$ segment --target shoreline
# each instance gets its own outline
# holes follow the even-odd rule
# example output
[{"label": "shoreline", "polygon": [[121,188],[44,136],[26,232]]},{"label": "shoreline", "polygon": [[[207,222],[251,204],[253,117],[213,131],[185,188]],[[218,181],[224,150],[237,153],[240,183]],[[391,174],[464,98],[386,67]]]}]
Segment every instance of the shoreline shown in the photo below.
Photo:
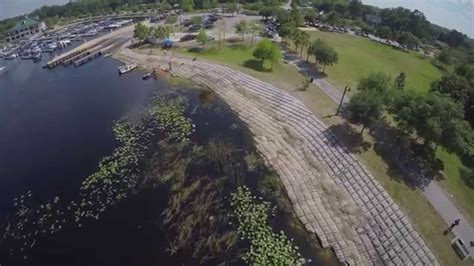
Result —
[{"label": "shoreline", "polygon": [[[155,67],[172,77],[178,76],[210,89],[219,95],[248,127],[251,132],[257,149],[268,165],[277,172],[289,198],[297,218],[304,226],[307,233],[315,234],[319,240],[319,244],[324,248],[332,249],[334,254],[339,261],[365,265],[372,264],[367,252],[363,250],[364,245],[357,238],[353,225],[360,224],[361,211],[349,201],[348,196],[341,190],[337,186],[324,170],[318,159],[313,156],[310,151],[306,151],[304,155],[300,155],[303,165],[295,168],[301,171],[297,176],[301,177],[308,175],[319,178],[318,183],[325,183],[317,186],[320,193],[315,194],[317,203],[310,205],[298,203],[299,199],[296,194],[299,189],[308,191],[310,198],[312,193],[302,187],[294,188],[290,179],[299,178],[292,175],[287,163],[283,162],[276,162],[275,155],[288,156],[288,161],[295,161],[290,157],[300,152],[290,148],[293,144],[290,140],[292,133],[287,132],[286,125],[281,134],[276,135],[268,132],[262,128],[263,124],[274,122],[278,123],[282,122],[282,118],[276,119],[259,124],[249,120],[249,116],[243,112],[250,110],[261,119],[271,118],[261,112],[254,106],[243,107],[244,103],[255,101],[259,103],[258,96],[242,87],[238,88],[238,92],[229,94],[223,91],[225,85],[216,80],[207,80],[194,73],[184,73],[182,68],[194,67],[191,64],[200,62],[176,57],[164,56],[160,57],[156,56],[139,54],[127,49],[118,54],[114,54],[113,58],[126,63],[135,63],[146,68]],[[266,143],[272,138],[277,138],[279,147]],[[316,218],[309,209],[316,208],[320,218]],[[314,180],[307,180],[306,187],[314,187]],[[171,71],[164,71],[168,61],[172,63]],[[323,198],[335,198],[339,199],[332,202],[323,202]],[[345,209],[348,215],[343,215],[340,209]],[[337,222],[338,226],[327,227]],[[275,128],[269,124],[267,130]],[[335,235],[339,236],[339,241],[335,240]],[[326,229],[319,225],[326,224]],[[363,249],[358,252],[358,247]]]},{"label": "shoreline", "polygon": [[124,62],[132,62],[147,66],[162,67],[172,62],[171,75],[189,79],[216,92],[231,108],[248,127],[252,134],[257,148],[268,165],[276,170],[290,199],[298,219],[304,224],[307,231],[318,235],[323,248],[331,248],[339,261],[364,265],[375,264],[405,263],[412,264],[420,263],[438,265],[435,257],[419,234],[415,230],[408,219],[380,184],[365,168],[354,155],[350,154],[332,133],[328,132],[324,124],[317,119],[302,103],[282,90],[247,75],[224,66],[203,61],[194,61],[185,58],[166,56],[145,55],[126,49],[113,57]]}]

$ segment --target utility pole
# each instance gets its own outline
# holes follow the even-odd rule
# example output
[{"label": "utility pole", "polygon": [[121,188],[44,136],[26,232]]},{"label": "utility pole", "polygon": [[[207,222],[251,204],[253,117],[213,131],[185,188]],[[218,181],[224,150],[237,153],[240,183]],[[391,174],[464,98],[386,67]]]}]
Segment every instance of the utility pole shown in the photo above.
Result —
[{"label": "utility pole", "polygon": [[345,86],[344,91],[339,104],[337,110],[336,115],[338,115],[340,111],[340,109],[342,106],[344,98],[347,92],[350,92],[351,88],[351,87],[350,83]]}]

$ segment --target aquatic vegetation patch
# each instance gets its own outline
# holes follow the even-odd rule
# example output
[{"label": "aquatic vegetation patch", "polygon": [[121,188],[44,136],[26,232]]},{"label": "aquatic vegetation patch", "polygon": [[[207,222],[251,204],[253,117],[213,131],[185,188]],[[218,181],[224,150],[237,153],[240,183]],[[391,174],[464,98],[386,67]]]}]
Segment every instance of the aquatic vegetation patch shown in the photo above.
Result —
[{"label": "aquatic vegetation patch", "polygon": [[19,255],[26,259],[25,251],[35,245],[37,238],[41,235],[53,234],[68,227],[82,226],[85,219],[99,219],[100,215],[109,207],[117,204],[139,190],[143,178],[141,169],[149,153],[160,139],[166,138],[171,143],[187,142],[194,129],[192,121],[184,116],[184,112],[187,102],[185,97],[174,95],[162,95],[155,98],[148,109],[143,112],[138,120],[132,119],[116,122],[113,129],[119,144],[112,154],[102,159],[99,165],[99,170],[86,178],[83,182],[77,199],[70,202],[62,202],[58,196],[45,203],[39,204],[34,201],[31,191],[15,200],[16,212],[9,217],[8,224],[3,235],[3,244],[8,244],[9,248],[8,254]]},{"label": "aquatic vegetation patch", "polygon": [[243,255],[242,259],[247,263],[254,265],[300,265],[305,264],[305,260],[297,249],[300,249],[291,242],[286,236],[282,230],[278,233],[273,232],[272,228],[268,223],[268,215],[275,212],[275,208],[271,207],[270,203],[254,196],[246,186],[240,186],[231,196],[231,204],[234,214],[238,221],[238,232],[241,239],[249,241],[250,247],[248,251]]}]

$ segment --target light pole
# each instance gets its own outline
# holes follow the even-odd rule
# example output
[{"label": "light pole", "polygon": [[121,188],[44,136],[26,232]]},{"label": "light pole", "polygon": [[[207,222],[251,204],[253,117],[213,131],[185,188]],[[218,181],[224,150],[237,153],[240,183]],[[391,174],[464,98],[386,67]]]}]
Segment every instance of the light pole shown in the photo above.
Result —
[{"label": "light pole", "polygon": [[344,98],[347,92],[349,92],[351,89],[351,84],[349,83],[345,86],[344,91],[339,104],[337,110],[336,115],[338,115],[340,111],[340,109],[342,106]]}]

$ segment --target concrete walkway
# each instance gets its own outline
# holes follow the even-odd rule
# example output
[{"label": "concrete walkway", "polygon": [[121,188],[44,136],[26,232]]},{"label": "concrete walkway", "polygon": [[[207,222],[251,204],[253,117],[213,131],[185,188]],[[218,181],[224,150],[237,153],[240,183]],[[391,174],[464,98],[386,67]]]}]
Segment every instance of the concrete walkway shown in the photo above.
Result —
[{"label": "concrete walkway", "polygon": [[[421,188],[424,195],[431,204],[449,226],[455,219],[461,219],[460,225],[456,227],[453,231],[456,236],[462,239],[470,251],[470,256],[474,259],[474,248],[469,245],[470,241],[474,241],[474,229],[451,200],[437,183],[436,181],[430,181],[429,184]],[[314,67],[302,60],[295,54],[285,50],[284,55],[284,59],[301,70],[314,79],[313,83],[317,85],[338,105],[342,96],[341,91],[336,88],[325,79],[319,72],[314,69]],[[344,101],[345,104],[349,101],[350,97],[346,94]],[[352,84],[354,90],[356,84]]]},{"label": "concrete walkway", "polygon": [[471,258],[474,258],[474,248],[469,245],[469,241],[474,241],[474,229],[464,217],[452,202],[446,195],[445,193],[435,181],[432,181],[423,189],[423,193],[425,196],[437,211],[443,218],[447,224],[452,224],[457,218],[461,219],[460,224],[453,229],[453,233],[457,236],[462,239],[465,244],[469,249]]}]

